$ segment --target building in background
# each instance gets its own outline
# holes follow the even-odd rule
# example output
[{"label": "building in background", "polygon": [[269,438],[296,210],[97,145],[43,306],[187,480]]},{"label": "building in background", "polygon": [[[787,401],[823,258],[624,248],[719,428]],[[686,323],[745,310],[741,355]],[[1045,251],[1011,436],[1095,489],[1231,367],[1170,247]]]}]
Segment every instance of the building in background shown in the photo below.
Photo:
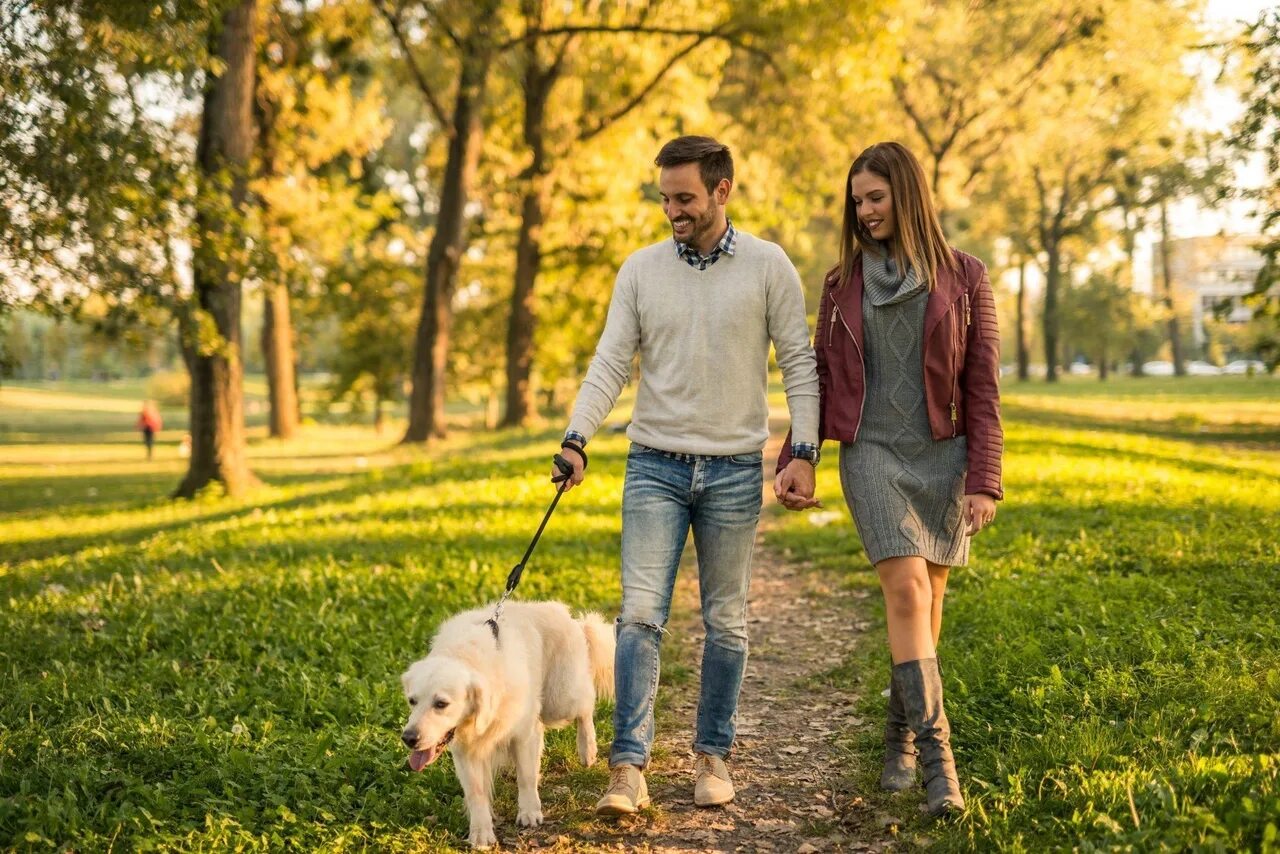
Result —
[{"label": "building in background", "polygon": [[[1229,323],[1246,323],[1252,316],[1252,310],[1242,302],[1242,297],[1251,292],[1264,261],[1262,254],[1254,247],[1263,240],[1259,235],[1222,235],[1175,239],[1170,241],[1170,266],[1176,301],[1180,309],[1190,308],[1190,326],[1195,346],[1203,346],[1206,337],[1204,323],[1217,316]],[[1160,291],[1163,280],[1161,268],[1161,245],[1157,243],[1152,254],[1153,264],[1152,276],[1156,292]],[[1221,315],[1215,315],[1221,305]]]}]

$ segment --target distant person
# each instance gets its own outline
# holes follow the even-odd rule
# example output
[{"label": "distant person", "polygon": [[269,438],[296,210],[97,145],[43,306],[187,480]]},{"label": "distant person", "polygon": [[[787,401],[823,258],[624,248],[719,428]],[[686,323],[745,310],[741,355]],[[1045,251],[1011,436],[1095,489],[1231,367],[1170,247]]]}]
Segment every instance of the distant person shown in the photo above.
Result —
[{"label": "distant person", "polygon": [[[838,440],[842,487],[865,550],[878,575],[885,602],[892,670],[882,788],[895,791],[914,787],[917,756],[922,766],[929,812],[935,816],[965,809],[951,747],[937,653],[943,598],[950,568],[967,564],[971,537],[992,522],[1003,493],[1001,483],[1003,437],[999,408],[999,336],[991,287],[984,264],[948,245],[919,162],[902,144],[887,142],[870,146],[854,160],[842,189],[845,205],[838,263],[827,275],[819,305],[815,349],[821,392],[821,438]],[[815,506],[807,483],[794,483],[790,448],[784,442],[775,483],[777,498],[791,510]]]},{"label": "distant person", "polygon": [[144,402],[137,421],[137,429],[141,431],[143,440],[146,449],[148,461],[152,459],[155,436],[162,427],[162,420],[157,407],[153,401],[148,400]]}]

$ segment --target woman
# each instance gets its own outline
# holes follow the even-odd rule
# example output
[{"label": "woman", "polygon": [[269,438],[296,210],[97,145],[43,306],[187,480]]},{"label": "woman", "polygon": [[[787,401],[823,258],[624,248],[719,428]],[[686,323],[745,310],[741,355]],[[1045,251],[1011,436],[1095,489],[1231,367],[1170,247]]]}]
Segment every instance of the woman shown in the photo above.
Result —
[{"label": "woman", "polygon": [[[892,669],[882,787],[896,791],[914,786],[917,755],[923,768],[929,812],[936,816],[964,809],[951,749],[936,650],[949,568],[967,564],[970,538],[994,519],[1001,488],[1002,431],[999,413],[999,339],[990,282],[982,262],[948,246],[917,159],[897,142],[876,143],[858,156],[848,174],[839,264],[827,275],[819,308],[815,345],[821,389],[821,438],[840,441],[840,481],[863,544],[877,571],[885,601]],[[799,468],[811,463],[792,459],[789,440],[779,461],[775,490],[781,504],[798,511],[817,504],[805,488],[813,476]]]}]

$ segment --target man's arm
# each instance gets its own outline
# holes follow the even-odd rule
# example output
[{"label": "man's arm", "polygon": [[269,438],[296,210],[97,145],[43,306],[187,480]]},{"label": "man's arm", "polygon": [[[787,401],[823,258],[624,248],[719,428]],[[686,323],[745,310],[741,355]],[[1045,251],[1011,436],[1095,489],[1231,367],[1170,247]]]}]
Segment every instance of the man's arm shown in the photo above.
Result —
[{"label": "man's arm", "polygon": [[[565,443],[584,448],[616,403],[630,374],[631,364],[639,345],[640,330],[636,283],[630,264],[624,263],[616,278],[605,325],[589,368],[575,400],[565,438]],[[584,477],[585,457],[566,446],[564,457],[574,465],[575,472],[565,490],[581,483]],[[559,473],[553,468],[553,476]]]},{"label": "man's arm", "polygon": [[819,388],[814,352],[811,346],[799,276],[785,255],[781,255],[768,281],[768,325],[783,378],[791,421],[790,454],[807,459],[796,459],[780,474],[775,483],[775,492],[787,507],[795,509],[819,505],[814,499],[815,482],[813,468],[816,464],[818,444]]}]

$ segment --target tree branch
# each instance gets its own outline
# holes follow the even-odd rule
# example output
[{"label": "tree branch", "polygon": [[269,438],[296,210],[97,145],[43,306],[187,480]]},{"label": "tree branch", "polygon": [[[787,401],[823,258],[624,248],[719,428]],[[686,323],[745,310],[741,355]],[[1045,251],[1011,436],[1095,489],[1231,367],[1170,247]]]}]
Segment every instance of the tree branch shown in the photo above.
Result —
[{"label": "tree branch", "polygon": [[891,81],[894,91],[908,116],[914,124],[918,132],[932,155],[937,156],[937,146],[930,133],[923,118],[912,103],[908,96],[907,87],[904,80],[898,75],[894,75]]},{"label": "tree branch", "polygon": [[447,135],[453,135],[452,126],[442,105],[425,75],[415,60],[413,52],[400,27],[398,14],[393,15],[386,5],[385,0],[374,0],[374,5],[386,20],[404,55],[406,62],[415,81],[435,117],[440,130]]},{"label": "tree branch", "polygon": [[504,51],[529,38],[539,38],[584,33],[660,35],[687,37],[718,38],[761,58],[767,65],[777,71],[777,66],[769,52],[747,44],[740,39],[746,32],[723,30],[720,26],[710,30],[700,29],[657,27],[639,23],[618,25],[572,25],[528,31],[520,36],[496,45],[496,51]]},{"label": "tree branch", "polygon": [[602,119],[592,127],[581,132],[577,138],[577,142],[585,142],[594,137],[625,116],[641,103],[679,61],[712,36],[708,34],[697,38],[683,49],[672,55],[667,62],[634,97],[625,104]]}]

